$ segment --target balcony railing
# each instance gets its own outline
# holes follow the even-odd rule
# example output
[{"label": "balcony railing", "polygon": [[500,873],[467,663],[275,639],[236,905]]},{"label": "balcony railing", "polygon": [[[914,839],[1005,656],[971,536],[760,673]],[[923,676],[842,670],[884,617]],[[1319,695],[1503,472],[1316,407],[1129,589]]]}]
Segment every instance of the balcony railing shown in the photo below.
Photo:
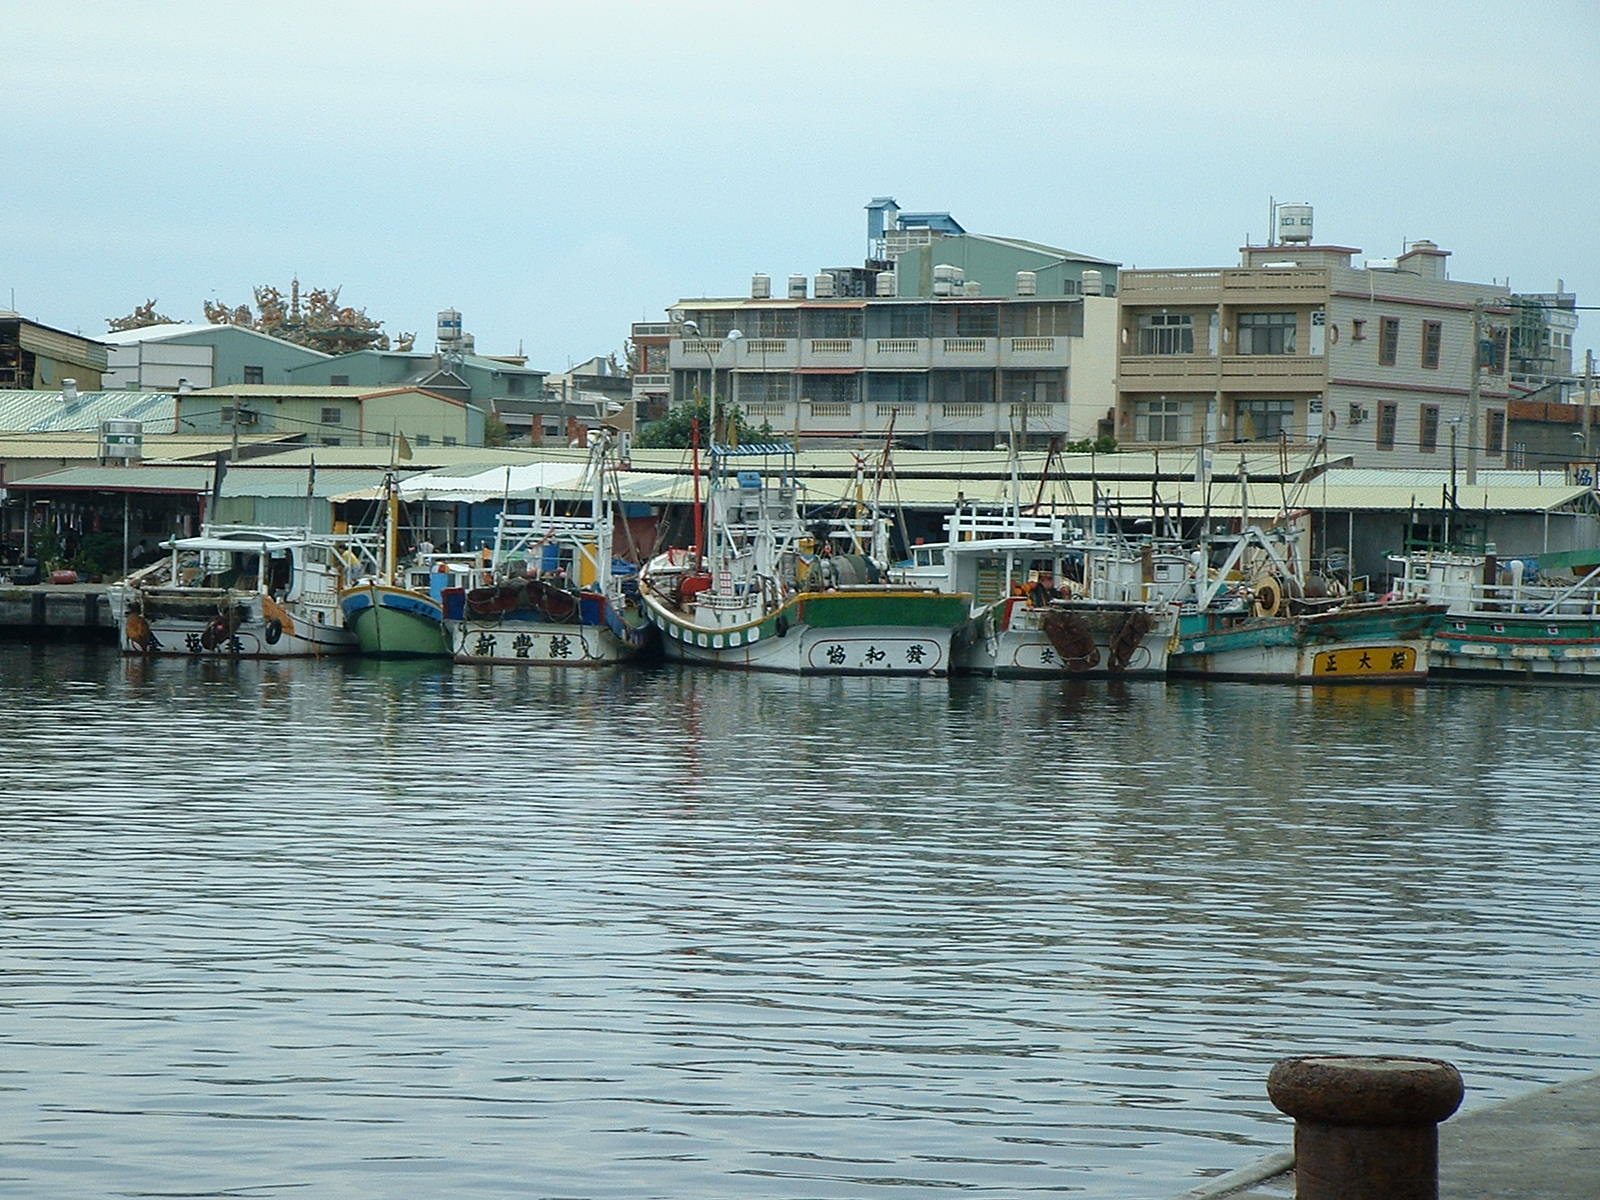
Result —
[{"label": "balcony railing", "polygon": [[942,403],[941,408],[942,416],[949,418],[974,418],[984,416],[986,412],[990,411],[990,406],[979,403]]},{"label": "balcony railing", "polygon": [[850,354],[853,350],[856,343],[851,339],[820,338],[810,340],[809,349],[812,354]]},{"label": "balcony railing", "polygon": [[808,401],[809,414],[814,418],[821,417],[846,417],[851,416],[855,406],[847,402],[830,402]]},{"label": "balcony railing", "polygon": [[744,341],[744,352],[745,356],[768,354],[787,354],[791,349],[791,343],[789,339],[775,338],[749,338]]},{"label": "balcony railing", "polygon": [[921,339],[911,338],[891,338],[889,339],[875,339],[873,348],[876,354],[917,354],[923,349],[923,343]]},{"label": "balcony railing", "polygon": [[1014,337],[1010,339],[1010,350],[1014,353],[1048,353],[1054,351],[1056,338],[1048,337]]},{"label": "balcony railing", "polygon": [[987,352],[990,348],[989,338],[943,338],[942,343],[942,350],[948,354],[981,354]]}]

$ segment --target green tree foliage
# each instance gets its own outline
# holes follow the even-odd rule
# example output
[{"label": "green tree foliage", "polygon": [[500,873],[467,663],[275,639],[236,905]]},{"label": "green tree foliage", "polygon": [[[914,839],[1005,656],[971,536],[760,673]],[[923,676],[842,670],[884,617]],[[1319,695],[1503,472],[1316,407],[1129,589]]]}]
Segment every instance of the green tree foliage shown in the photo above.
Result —
[{"label": "green tree foliage", "polygon": [[[663,419],[645,425],[633,442],[637,448],[688,448],[692,443],[692,426],[697,419],[701,428],[700,445],[709,446],[709,404],[703,398],[671,409]],[[739,409],[719,405],[718,420],[722,430],[717,441],[727,441],[731,431],[739,442],[768,440],[774,435],[769,423],[764,422],[759,428],[749,424]]]},{"label": "green tree foliage", "polygon": [[1101,454],[1114,453],[1118,451],[1118,444],[1115,438],[1108,436],[1102,436],[1094,439],[1084,439],[1066,444],[1063,448],[1064,453],[1084,454],[1091,453]]}]

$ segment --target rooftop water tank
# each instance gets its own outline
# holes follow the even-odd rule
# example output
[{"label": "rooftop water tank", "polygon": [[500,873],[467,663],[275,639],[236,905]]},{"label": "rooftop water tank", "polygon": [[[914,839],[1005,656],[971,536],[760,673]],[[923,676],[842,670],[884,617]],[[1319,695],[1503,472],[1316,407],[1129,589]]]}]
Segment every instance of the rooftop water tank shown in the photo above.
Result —
[{"label": "rooftop water tank", "polygon": [[1016,273],[1015,282],[1016,296],[1035,296],[1037,292],[1037,272],[1021,270]]},{"label": "rooftop water tank", "polygon": [[1312,240],[1313,218],[1313,207],[1308,204],[1298,203],[1277,205],[1277,239],[1279,243],[1294,244],[1309,244]]},{"label": "rooftop water tank", "polygon": [[835,285],[834,276],[830,273],[820,273],[814,277],[813,290],[815,298],[832,298],[835,294]]},{"label": "rooftop water tank", "polygon": [[878,273],[875,279],[875,295],[879,297],[895,297],[897,293],[897,275],[892,270]]},{"label": "rooftop water tank", "polygon": [[1082,273],[1082,294],[1098,296],[1104,294],[1103,279],[1103,273],[1096,269],[1085,269]]},{"label": "rooftop water tank", "polygon": [[793,299],[805,299],[807,295],[807,281],[805,275],[790,275],[788,279],[788,298]]},{"label": "rooftop water tank", "polygon": [[751,297],[755,299],[770,299],[770,290],[771,284],[769,276],[763,273],[757,273],[752,276],[751,285]]},{"label": "rooftop water tank", "polygon": [[452,346],[459,342],[462,334],[462,314],[453,308],[439,311],[437,315],[436,338],[441,345]]},{"label": "rooftop water tank", "polygon": [[961,290],[961,294],[973,297],[982,295],[982,284],[978,281],[967,281],[962,284]]},{"label": "rooftop water tank", "polygon": [[101,458],[125,461],[136,460],[142,457],[142,421],[127,418],[104,419],[100,424]]}]

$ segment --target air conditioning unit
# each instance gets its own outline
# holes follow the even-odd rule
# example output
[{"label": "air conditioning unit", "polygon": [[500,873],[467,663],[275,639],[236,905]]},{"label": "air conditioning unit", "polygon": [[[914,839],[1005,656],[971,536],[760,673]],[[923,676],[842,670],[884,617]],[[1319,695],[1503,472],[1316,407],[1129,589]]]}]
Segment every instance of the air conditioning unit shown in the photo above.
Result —
[{"label": "air conditioning unit", "polygon": [[1357,425],[1370,418],[1368,409],[1361,405],[1353,403],[1349,405],[1348,416],[1348,421],[1350,425]]}]

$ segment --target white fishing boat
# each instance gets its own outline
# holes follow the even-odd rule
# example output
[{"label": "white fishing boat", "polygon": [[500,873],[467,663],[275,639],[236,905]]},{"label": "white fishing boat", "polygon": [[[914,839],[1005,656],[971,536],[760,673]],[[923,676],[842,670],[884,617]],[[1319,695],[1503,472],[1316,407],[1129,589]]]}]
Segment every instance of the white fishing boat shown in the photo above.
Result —
[{"label": "white fishing boat", "polygon": [[891,582],[869,546],[833,553],[831,523],[817,522],[807,528],[800,517],[793,447],[783,442],[713,447],[707,508],[703,527],[697,505],[696,544],[657,555],[640,572],[640,593],[648,619],[659,629],[665,655],[677,661],[801,674],[946,675],[950,669],[953,634],[968,619],[969,596],[919,584]]},{"label": "white fishing boat", "polygon": [[895,570],[896,577],[972,596],[970,618],[954,641],[955,670],[985,675],[1061,677],[1104,676],[1159,677],[1164,675],[1176,617],[1156,578],[1157,564],[1148,551],[1083,536],[1063,518],[1008,513],[990,516],[959,510],[946,520],[947,541],[913,546],[909,562]]},{"label": "white fishing boat", "polygon": [[1443,605],[1446,612],[1430,642],[1431,672],[1444,677],[1493,681],[1540,682],[1600,682],[1600,571],[1594,552],[1547,555],[1530,562],[1520,559],[1501,561],[1490,546],[1482,554],[1438,548],[1390,557],[1399,568],[1392,595],[1394,599]]},{"label": "white fishing boat", "polygon": [[590,489],[587,511],[564,513],[562,501],[552,493],[534,497],[532,513],[510,513],[509,495],[502,504],[486,578],[476,584],[446,588],[442,594],[445,637],[456,661],[465,663],[561,666],[603,666],[634,658],[654,644],[653,632],[639,601],[635,566],[614,558],[615,526],[613,437],[609,429],[592,430],[586,479]]},{"label": "white fishing boat", "polygon": [[357,647],[355,635],[344,625],[337,596],[347,578],[374,565],[371,545],[356,536],[313,534],[304,529],[215,525],[206,527],[201,535],[163,542],[167,554],[109,588],[108,595],[123,651],[136,654],[205,657],[312,657],[353,652]]}]

